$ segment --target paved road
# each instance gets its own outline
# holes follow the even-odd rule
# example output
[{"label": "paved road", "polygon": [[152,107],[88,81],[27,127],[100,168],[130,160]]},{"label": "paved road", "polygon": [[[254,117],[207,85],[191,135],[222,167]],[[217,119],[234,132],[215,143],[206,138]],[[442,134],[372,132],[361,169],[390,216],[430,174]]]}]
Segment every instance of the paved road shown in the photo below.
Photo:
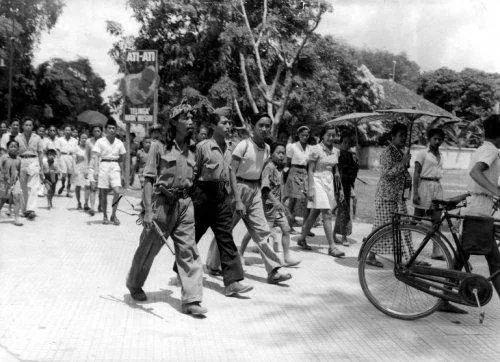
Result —
[{"label": "paved road", "polygon": [[[173,257],[165,247],[156,259],[145,287],[149,300],[138,305],[129,298],[124,282],[141,231],[132,216],[121,214],[122,226],[103,226],[99,221],[73,209],[75,200],[56,198],[56,210],[39,209],[39,218],[23,227],[14,226],[3,216],[0,220],[0,360],[276,360],[393,360],[416,359],[451,360],[500,360],[500,303],[496,294],[486,309],[486,322],[478,325],[477,310],[470,308],[470,314],[457,316],[436,313],[424,319],[408,322],[389,318],[379,312],[367,302],[359,286],[356,265],[356,256],[360,241],[371,228],[366,224],[356,224],[352,238],[358,242],[345,249],[347,258],[339,260],[326,256],[326,242],[319,229],[311,244],[316,248],[313,252],[296,252],[302,260],[300,268],[291,270],[295,277],[282,287],[265,284],[265,271],[256,254],[248,253],[247,258],[253,265],[245,267],[247,280],[256,286],[248,298],[228,298],[224,296],[221,278],[205,276],[204,304],[209,310],[208,318],[201,320],[180,314],[180,288],[169,285]],[[208,236],[201,243],[201,253],[205,256]],[[243,230],[237,226],[235,233],[239,237]]]}]

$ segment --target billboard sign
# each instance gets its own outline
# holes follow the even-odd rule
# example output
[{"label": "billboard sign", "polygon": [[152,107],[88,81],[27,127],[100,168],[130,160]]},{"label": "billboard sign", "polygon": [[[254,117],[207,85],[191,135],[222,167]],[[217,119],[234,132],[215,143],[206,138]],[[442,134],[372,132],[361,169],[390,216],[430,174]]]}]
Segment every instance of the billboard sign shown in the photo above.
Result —
[{"label": "billboard sign", "polygon": [[124,98],[124,122],[147,124],[156,123],[156,119],[158,106],[157,101],[157,91],[159,82],[157,52],[156,50],[130,50],[126,52],[125,65],[125,77],[121,80],[120,89]]}]

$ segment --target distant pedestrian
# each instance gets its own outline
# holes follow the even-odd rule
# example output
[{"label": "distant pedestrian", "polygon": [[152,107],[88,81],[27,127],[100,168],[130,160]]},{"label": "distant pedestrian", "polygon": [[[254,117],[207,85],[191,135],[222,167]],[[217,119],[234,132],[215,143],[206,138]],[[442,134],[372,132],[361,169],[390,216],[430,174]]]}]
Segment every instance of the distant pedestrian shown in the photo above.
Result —
[{"label": "distant pedestrian", "polygon": [[337,169],[339,150],[333,146],[336,133],[334,128],[328,126],[324,126],[320,134],[321,142],[311,148],[308,159],[308,173],[309,177],[308,198],[308,202],[307,207],[311,209],[308,217],[303,224],[301,236],[297,239],[297,243],[303,250],[312,250],[306,241],[306,237],[318,216],[322,215],[324,231],[329,245],[328,254],[334,257],[342,257],[346,254],[338,249],[333,243],[332,211],[335,206],[334,181],[334,175]]},{"label": "distant pedestrian", "polygon": [[16,140],[12,140],[7,143],[8,154],[0,155],[0,211],[5,203],[12,203],[14,206],[14,225],[22,227],[23,223],[19,221],[19,215],[22,204],[22,192],[20,182],[21,159],[18,157],[19,145]]},{"label": "distant pedestrian", "polygon": [[[427,133],[428,147],[417,154],[415,158],[415,163],[413,181],[413,193],[414,215],[420,217],[431,216],[431,205],[433,199],[443,199],[443,189],[440,181],[443,176],[443,164],[442,155],[439,148],[444,140],[445,134],[442,129],[430,129]],[[444,260],[439,244],[433,243],[432,259]]]},{"label": "distant pedestrian", "polygon": [[[341,133],[338,167],[340,181],[337,185],[341,186],[336,188],[336,197],[337,203],[335,223],[333,235],[334,243],[349,246],[349,243],[346,237],[352,233],[351,200],[359,168],[359,164],[356,157],[350,149],[356,144],[354,131],[346,129]],[[336,236],[339,233],[343,238],[339,241]]]},{"label": "distant pedestrian", "polygon": [[84,132],[80,136],[78,145],[75,149],[75,177],[74,181],[75,189],[75,194],[77,202],[77,210],[82,210],[81,195],[81,189],[85,190],[85,188],[90,186],[89,171],[89,161],[86,146],[87,136]]},{"label": "distant pedestrian", "polygon": [[140,182],[141,188],[144,186],[144,177],[143,172],[146,165],[147,158],[149,151],[151,147],[151,138],[147,137],[142,140],[141,144],[141,148],[137,151],[137,156],[136,169],[135,171],[138,176]]},{"label": "distant pedestrian", "polygon": [[8,130],[7,122],[5,121],[1,121],[0,124],[0,140],[1,138]]},{"label": "distant pedestrian", "polygon": [[[288,205],[291,214],[292,222],[291,227],[298,226],[295,219],[296,215],[297,202],[300,202],[307,199],[308,182],[307,163],[308,154],[311,147],[309,144],[310,130],[306,125],[298,127],[297,134],[298,138],[297,142],[291,143],[286,146],[287,167],[289,167],[289,171],[284,191],[284,197],[289,200]],[[308,215],[308,211],[303,216],[305,221]]]},{"label": "distant pedestrian", "polygon": [[196,141],[199,142],[200,142],[208,138],[209,137],[210,127],[210,126],[205,124],[201,124],[198,130],[196,137]]},{"label": "distant pedestrian", "polygon": [[[87,156],[88,161],[89,159],[89,174],[88,172],[89,185],[85,186],[84,205],[84,211],[89,213],[90,217],[95,215],[95,204],[97,192],[98,191],[97,184],[97,177],[99,172],[99,168],[98,159],[92,157],[92,149],[96,141],[102,137],[102,130],[101,126],[92,126],[92,137],[88,138],[86,142]],[[101,207],[101,202],[99,198],[98,203],[98,212],[102,212]]]},{"label": "distant pedestrian", "polygon": [[[120,222],[116,216],[120,196],[123,192],[122,187],[122,173],[120,165],[121,163],[123,166],[124,156],[126,152],[123,142],[116,137],[116,133],[117,125],[115,120],[111,119],[107,121],[106,130],[106,136],[101,138],[96,141],[92,149],[94,161],[91,163],[91,167],[95,167],[98,163],[98,184],[100,200],[103,214],[103,224],[112,223],[119,226]],[[111,189],[113,192],[112,211],[110,220],[108,219],[107,212],[107,197]],[[92,169],[93,174],[96,169]]]},{"label": "distant pedestrian", "polygon": [[44,185],[46,189],[47,205],[48,210],[53,209],[53,198],[55,193],[56,187],[60,172],[57,161],[57,152],[54,148],[50,148],[46,150],[45,155],[46,156],[43,161]]},{"label": "distant pedestrian", "polygon": [[11,121],[10,128],[10,129],[2,135],[0,142],[0,153],[6,154],[7,152],[7,144],[11,139],[15,139],[15,138],[19,133],[20,127],[20,123],[19,119],[15,118]]},{"label": "distant pedestrian", "polygon": [[59,196],[63,191],[66,187],[66,196],[71,197],[70,193],[71,189],[71,180],[74,173],[74,166],[75,164],[74,153],[78,144],[78,140],[72,137],[72,131],[71,126],[68,125],[64,127],[64,136],[59,138],[57,142],[57,149],[59,149],[60,155],[59,165],[61,169],[61,186],[58,191]]},{"label": "distant pedestrian", "polygon": [[40,182],[44,177],[42,170],[43,168],[43,154],[41,138],[33,132],[34,122],[32,118],[27,117],[23,119],[23,132],[19,134],[15,138],[19,145],[19,155],[21,159],[20,184],[23,193],[22,212],[29,219],[34,219],[36,215],[35,213],[37,201],[37,195]]}]

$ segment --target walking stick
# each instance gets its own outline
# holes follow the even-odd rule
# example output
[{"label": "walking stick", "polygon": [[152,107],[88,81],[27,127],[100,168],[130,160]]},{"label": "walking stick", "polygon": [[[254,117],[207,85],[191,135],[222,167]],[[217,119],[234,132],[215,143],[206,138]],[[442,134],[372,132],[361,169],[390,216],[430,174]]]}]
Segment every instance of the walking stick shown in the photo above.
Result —
[{"label": "walking stick", "polygon": [[174,249],[168,242],[168,240],[165,234],[157,223],[157,222],[153,220],[152,222],[154,226],[156,231],[160,237],[162,241],[168,248],[175,257],[175,255]]}]

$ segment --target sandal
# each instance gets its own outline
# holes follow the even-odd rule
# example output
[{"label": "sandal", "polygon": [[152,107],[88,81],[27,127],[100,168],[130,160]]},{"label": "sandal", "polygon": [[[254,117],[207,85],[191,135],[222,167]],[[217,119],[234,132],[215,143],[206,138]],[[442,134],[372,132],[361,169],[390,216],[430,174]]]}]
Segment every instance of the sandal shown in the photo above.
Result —
[{"label": "sandal", "polygon": [[383,268],[384,266],[380,261],[376,260],[375,256],[374,258],[366,259],[366,264],[380,268]]},{"label": "sandal", "polygon": [[312,250],[312,247],[308,245],[305,239],[302,238],[297,240],[297,245],[301,247],[304,250]]},{"label": "sandal", "polygon": [[335,247],[332,247],[328,249],[328,255],[335,257],[344,257],[345,255],[346,254]]}]

